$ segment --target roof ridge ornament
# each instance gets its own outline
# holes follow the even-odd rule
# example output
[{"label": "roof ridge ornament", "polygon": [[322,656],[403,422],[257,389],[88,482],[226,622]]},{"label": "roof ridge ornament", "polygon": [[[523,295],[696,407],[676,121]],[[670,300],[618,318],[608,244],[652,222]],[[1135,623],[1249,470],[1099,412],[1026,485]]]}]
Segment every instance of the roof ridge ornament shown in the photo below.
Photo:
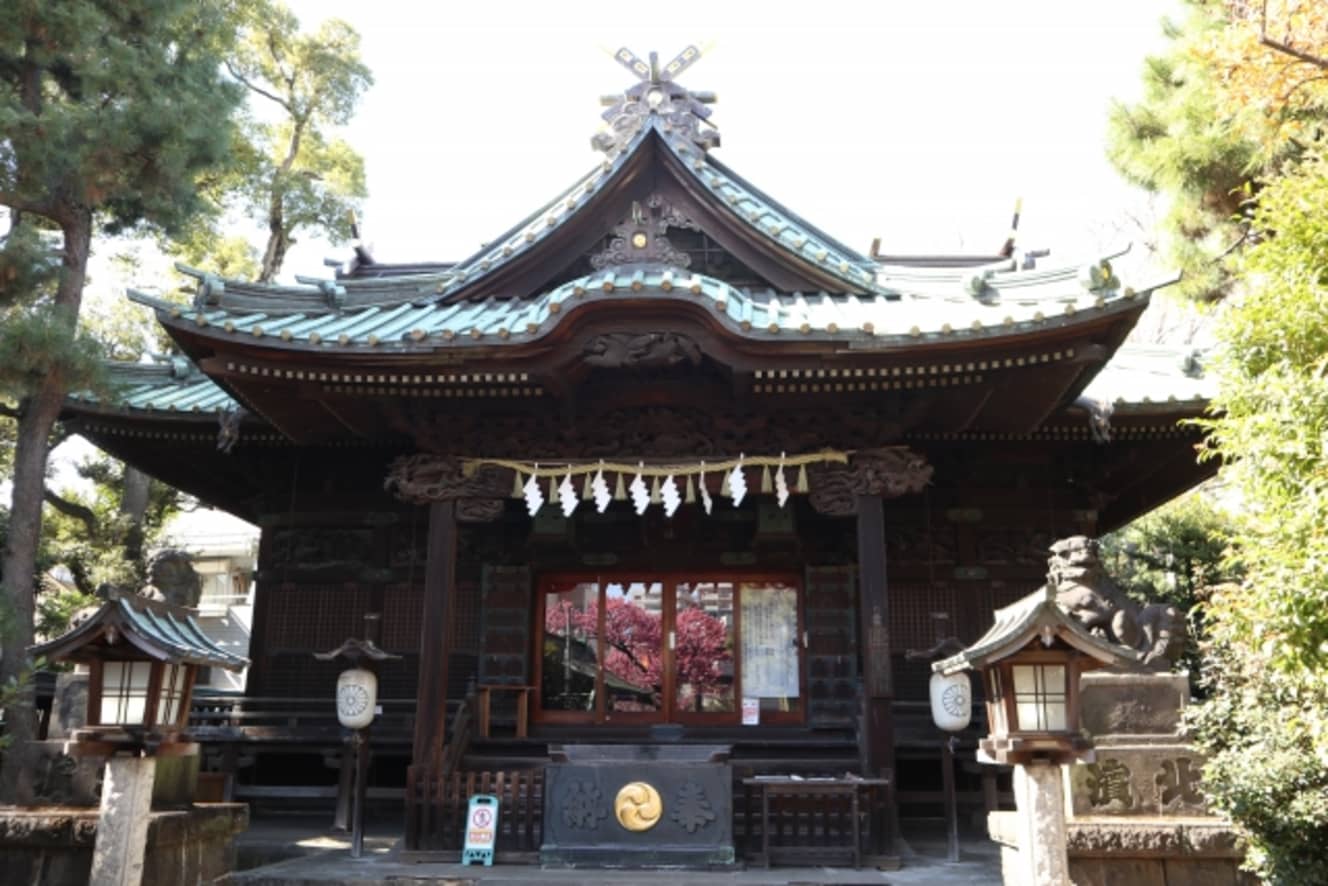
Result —
[{"label": "roof ridge ornament", "polygon": [[690,44],[661,69],[657,53],[651,52],[647,63],[623,46],[613,57],[640,80],[620,94],[605,96],[600,100],[608,109],[601,115],[610,128],[592,137],[592,146],[610,156],[617,155],[653,117],[658,119],[664,132],[677,134],[705,150],[720,145],[719,132],[707,122],[712,110],[705,106],[717,100],[714,92],[692,92],[676,83],[675,78],[701,58],[701,50]]}]

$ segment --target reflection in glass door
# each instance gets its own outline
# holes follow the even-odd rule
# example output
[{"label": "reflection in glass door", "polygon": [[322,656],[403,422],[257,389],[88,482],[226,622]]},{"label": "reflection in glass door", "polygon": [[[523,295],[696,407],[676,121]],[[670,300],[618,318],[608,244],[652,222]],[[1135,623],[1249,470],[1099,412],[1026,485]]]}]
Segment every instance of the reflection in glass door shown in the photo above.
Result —
[{"label": "reflection in glass door", "polygon": [[674,664],[675,710],[680,719],[718,714],[730,715],[736,710],[734,652],[734,586],[731,581],[713,582],[677,583],[675,591],[672,655]]},{"label": "reflection in glass door", "polygon": [[794,583],[774,580],[695,578],[665,581],[629,575],[595,580],[546,578],[543,583],[537,718],[551,722],[648,723],[664,720],[717,725],[743,722],[796,723],[802,720],[802,634],[799,587]]},{"label": "reflection in glass door", "polygon": [[663,603],[664,587],[661,582],[611,582],[604,585],[605,612],[601,635],[604,643],[603,672],[606,718],[621,721],[635,718],[621,715],[654,714],[662,711],[664,662],[663,637]]},{"label": "reflection in glass door", "polygon": [[546,590],[544,604],[544,628],[541,640],[542,652],[541,693],[542,709],[546,711],[594,713],[598,699],[599,653],[597,615],[599,603],[599,586],[592,582],[552,583]]}]

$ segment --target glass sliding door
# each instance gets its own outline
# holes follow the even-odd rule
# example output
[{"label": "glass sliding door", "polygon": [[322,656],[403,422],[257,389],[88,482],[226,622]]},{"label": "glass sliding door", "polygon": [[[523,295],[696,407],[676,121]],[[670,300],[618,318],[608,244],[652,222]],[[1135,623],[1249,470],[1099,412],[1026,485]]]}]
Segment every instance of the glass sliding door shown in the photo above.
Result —
[{"label": "glass sliding door", "polygon": [[674,710],[679,721],[717,719],[731,722],[737,709],[734,633],[735,587],[731,581],[678,582],[675,587],[671,649],[674,679]]},{"label": "glass sliding door", "polygon": [[760,722],[800,722],[802,718],[802,634],[798,587],[781,581],[740,582],[738,586],[741,671],[741,689],[744,700],[756,703]]},{"label": "glass sliding door", "polygon": [[663,684],[665,659],[663,620],[664,584],[660,581],[625,581],[604,583],[604,616],[601,631],[604,647],[603,670],[606,721],[659,720],[664,708]]},{"label": "glass sliding door", "polygon": [[709,725],[800,723],[803,718],[803,639],[800,586],[795,581],[736,576],[683,574],[667,578],[629,574],[606,576],[546,577],[541,581],[537,719],[545,721],[617,724],[676,722]]},{"label": "glass sliding door", "polygon": [[548,582],[544,588],[540,659],[540,695],[542,712],[571,715],[562,719],[580,719],[594,714],[599,705],[600,685],[600,649],[598,619],[600,588],[596,582]]}]

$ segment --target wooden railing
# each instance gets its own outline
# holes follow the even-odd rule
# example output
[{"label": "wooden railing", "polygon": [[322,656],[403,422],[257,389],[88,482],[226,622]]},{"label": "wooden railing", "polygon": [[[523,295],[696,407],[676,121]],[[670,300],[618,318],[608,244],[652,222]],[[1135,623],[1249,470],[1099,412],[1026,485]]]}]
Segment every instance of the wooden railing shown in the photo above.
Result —
[{"label": "wooden railing", "polygon": [[541,769],[487,772],[459,772],[431,775],[422,767],[412,767],[408,773],[407,794],[406,851],[413,860],[457,861],[463,844],[468,799],[475,794],[490,794],[499,797],[499,828],[496,840],[496,860],[507,863],[536,863],[542,839],[544,777]]},{"label": "wooden railing", "polygon": [[[235,694],[206,694],[193,697],[187,734],[203,745],[204,755],[220,772],[223,782],[220,793],[224,798],[280,803],[337,801],[338,821],[343,817],[348,799],[347,732],[338,722],[333,698],[252,697]],[[257,756],[272,754],[323,754],[335,765],[337,754],[343,757],[336,781],[316,784],[246,783],[237,778],[240,770],[253,764]],[[416,705],[415,699],[380,699],[383,712],[374,721],[370,739],[373,751],[408,755],[413,733]],[[370,786],[369,799],[391,800],[404,795],[401,787]]]},{"label": "wooden railing", "polygon": [[[201,742],[245,740],[257,742],[309,743],[313,744],[338,743],[344,739],[344,731],[337,719],[334,699],[330,696],[313,698],[263,697],[226,694],[195,695],[192,701],[188,732]],[[378,703],[383,710],[373,723],[374,742],[409,742],[414,727],[415,699],[380,699]]]}]

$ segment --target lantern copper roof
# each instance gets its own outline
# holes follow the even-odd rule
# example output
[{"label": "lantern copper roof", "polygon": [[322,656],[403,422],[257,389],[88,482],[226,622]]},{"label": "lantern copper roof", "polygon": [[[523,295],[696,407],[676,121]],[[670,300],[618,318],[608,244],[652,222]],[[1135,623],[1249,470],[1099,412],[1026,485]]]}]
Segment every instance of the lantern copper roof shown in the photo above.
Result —
[{"label": "lantern copper roof", "polygon": [[118,594],[103,604],[99,610],[69,632],[48,642],[30,647],[31,654],[49,659],[82,662],[100,659],[151,659],[168,663],[219,667],[238,671],[247,666],[249,660],[224,650],[208,638],[186,610],[131,594]]},{"label": "lantern copper roof", "polygon": [[1093,634],[1057,604],[1055,590],[1049,583],[1020,600],[996,611],[993,626],[972,645],[957,654],[932,664],[933,672],[948,675],[971,669],[979,669],[1006,658],[1039,639],[1047,646],[1058,640],[1107,665],[1133,667],[1141,663],[1143,654],[1136,650],[1107,641]]}]

